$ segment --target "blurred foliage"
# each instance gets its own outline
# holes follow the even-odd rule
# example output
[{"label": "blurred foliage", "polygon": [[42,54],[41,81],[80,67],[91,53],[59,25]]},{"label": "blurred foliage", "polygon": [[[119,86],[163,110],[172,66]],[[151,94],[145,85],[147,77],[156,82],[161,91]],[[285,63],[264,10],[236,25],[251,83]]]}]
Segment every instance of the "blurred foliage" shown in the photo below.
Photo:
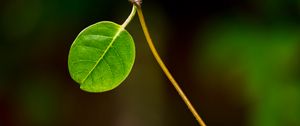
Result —
[{"label": "blurred foliage", "polygon": [[[207,31],[203,40],[207,42],[201,51],[197,53],[200,61],[205,63],[198,63],[203,65],[200,70],[211,71],[223,71],[222,74],[228,74],[223,76],[227,76],[233,73],[238,75],[235,80],[243,79],[238,84],[243,84],[240,88],[234,90],[243,90],[243,95],[249,105],[248,125],[263,126],[280,126],[284,125],[295,126],[300,125],[300,121],[298,119],[300,116],[300,86],[299,69],[300,29],[300,25],[289,20],[273,21],[268,23],[260,22],[251,22],[251,20],[245,20],[242,18],[229,18],[225,19],[221,19],[211,24],[211,26],[207,26]],[[231,84],[229,88],[235,85]],[[231,81],[232,84],[237,82]]]}]

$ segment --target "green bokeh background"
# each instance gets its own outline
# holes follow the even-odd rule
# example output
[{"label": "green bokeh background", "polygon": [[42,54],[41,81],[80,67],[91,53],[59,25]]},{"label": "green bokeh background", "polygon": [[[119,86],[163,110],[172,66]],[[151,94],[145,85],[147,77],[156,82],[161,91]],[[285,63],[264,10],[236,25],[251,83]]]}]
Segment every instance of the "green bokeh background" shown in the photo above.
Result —
[{"label": "green bokeh background", "polygon": [[[196,1],[158,0],[143,0],[143,6],[144,14],[154,41],[158,49],[170,70],[207,124],[211,126],[300,126],[300,0],[217,0],[213,1],[201,0]],[[75,82],[70,78],[67,67],[67,59],[70,46],[77,35],[84,28],[101,20],[109,20],[121,24],[131,11],[131,4],[126,0],[2,0],[0,6],[0,58],[0,126],[116,126],[197,126],[197,123],[158,66],[148,48],[137,18],[132,21],[127,28],[134,38],[136,44],[137,56],[132,72],[122,85],[112,91],[96,94],[83,92]]]}]

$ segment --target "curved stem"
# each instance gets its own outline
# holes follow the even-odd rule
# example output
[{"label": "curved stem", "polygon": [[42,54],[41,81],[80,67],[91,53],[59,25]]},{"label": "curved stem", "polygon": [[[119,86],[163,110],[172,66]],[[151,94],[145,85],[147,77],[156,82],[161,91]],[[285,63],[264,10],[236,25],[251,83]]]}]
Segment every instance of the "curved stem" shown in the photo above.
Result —
[{"label": "curved stem", "polygon": [[123,24],[121,26],[124,30],[125,28],[131,21],[135,15],[136,13],[136,7],[134,6],[133,5],[132,10],[130,14]]},{"label": "curved stem", "polygon": [[139,19],[144,33],[149,46],[156,60],[164,72],[167,77],[170,81],[174,87],[185,103],[189,109],[192,113],[193,115],[201,126],[206,126],[206,125],[197,112],[191,103],[182,90],[179,85],[175,80],[160,57],[155,47],[148,31],[142,11],[141,7],[136,5],[134,5],[137,9]]}]

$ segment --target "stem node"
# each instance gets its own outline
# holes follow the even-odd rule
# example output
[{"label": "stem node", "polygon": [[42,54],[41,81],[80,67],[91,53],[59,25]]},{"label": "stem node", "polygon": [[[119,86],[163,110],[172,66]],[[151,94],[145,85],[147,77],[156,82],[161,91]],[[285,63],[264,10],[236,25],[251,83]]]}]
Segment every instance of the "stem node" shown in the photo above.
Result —
[{"label": "stem node", "polygon": [[139,7],[141,7],[142,1],[143,0],[129,0],[131,3]]}]

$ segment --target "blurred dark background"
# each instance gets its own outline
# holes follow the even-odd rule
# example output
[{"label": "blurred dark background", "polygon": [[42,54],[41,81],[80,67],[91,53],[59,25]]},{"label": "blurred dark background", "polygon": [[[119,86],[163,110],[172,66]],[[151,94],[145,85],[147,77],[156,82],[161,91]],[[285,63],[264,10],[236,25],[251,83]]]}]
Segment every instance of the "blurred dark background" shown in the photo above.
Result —
[{"label": "blurred dark background", "polygon": [[[191,0],[187,1],[171,0],[143,0],[143,7],[144,14],[156,45],[167,65],[208,126],[300,126],[300,61],[299,57],[300,49],[300,0]],[[138,21],[137,17],[126,27],[135,40],[137,53],[135,64],[129,77],[117,88],[111,91],[97,94],[87,93],[80,90],[78,84],[71,80],[67,67],[67,59],[70,46],[77,35],[82,29],[98,21],[107,20],[122,24],[130,12],[132,5],[126,0],[2,0],[0,6],[0,43],[0,126],[198,126],[194,118],[161,71],[151,54],[148,48]]]}]

